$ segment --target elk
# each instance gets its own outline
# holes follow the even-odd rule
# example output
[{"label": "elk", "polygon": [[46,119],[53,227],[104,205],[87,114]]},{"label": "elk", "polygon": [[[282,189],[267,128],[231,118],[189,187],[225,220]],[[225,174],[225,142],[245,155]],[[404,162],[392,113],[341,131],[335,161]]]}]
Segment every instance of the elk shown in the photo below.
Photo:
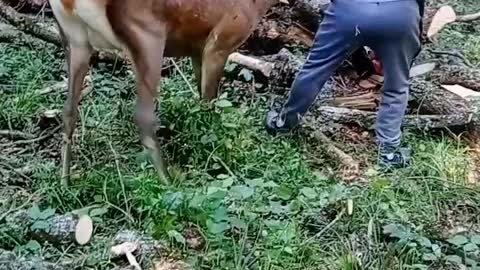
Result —
[{"label": "elk", "polygon": [[89,61],[93,50],[115,49],[125,51],[132,62],[136,77],[137,98],[134,119],[139,130],[143,146],[147,149],[160,178],[165,184],[169,184],[169,176],[155,131],[155,101],[157,94],[157,88],[160,83],[163,57],[191,57],[194,73],[201,98],[207,102],[217,97],[218,84],[222,76],[224,67],[229,55],[244,43],[268,9],[279,2],[289,3],[285,0],[48,0],[60,30],[65,49],[68,69],[68,92],[63,111],[62,184],[68,185],[70,174],[72,139],[78,115],[77,108],[84,79],[89,68]]}]

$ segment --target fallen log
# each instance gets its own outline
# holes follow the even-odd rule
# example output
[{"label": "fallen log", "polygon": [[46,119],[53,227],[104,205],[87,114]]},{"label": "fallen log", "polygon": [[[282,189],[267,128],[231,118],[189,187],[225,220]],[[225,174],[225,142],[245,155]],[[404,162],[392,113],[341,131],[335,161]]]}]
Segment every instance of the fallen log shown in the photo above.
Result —
[{"label": "fallen log", "polygon": [[80,244],[84,244],[90,240],[93,228],[91,222],[84,222],[89,220],[88,216],[82,216],[70,213],[59,215],[53,213],[49,216],[45,218],[40,218],[42,215],[33,216],[31,208],[29,211],[21,209],[10,213],[3,214],[0,220],[5,219],[3,227],[6,231],[10,231],[13,233],[18,228],[26,229],[28,234],[34,239],[38,241],[48,241],[53,243],[70,242],[76,242]]},{"label": "fallen log", "polygon": [[457,84],[475,91],[480,91],[480,68],[471,68],[466,66],[460,65],[442,65],[437,69],[432,72],[428,77],[433,81],[437,82],[440,84]]},{"label": "fallen log", "polygon": [[[18,12],[13,8],[0,0],[0,17],[4,18],[7,22],[21,31],[42,40],[55,45],[59,47],[63,47],[63,43],[55,23],[51,20],[47,20],[46,22],[42,22],[35,18]],[[95,53],[93,58],[103,61],[114,62],[120,63],[125,61],[125,57],[116,51],[105,51],[103,52]]]},{"label": "fallen log", "polygon": [[48,0],[2,0],[4,1],[9,5],[15,9],[22,12],[36,13],[43,10],[47,7],[49,6]]},{"label": "fallen log", "polygon": [[[346,124],[356,124],[365,129],[369,130],[373,130],[378,113],[352,109],[328,106],[319,106],[313,110],[312,114],[316,116],[317,121],[326,125],[332,122]],[[471,119],[468,115],[455,115],[406,115],[402,125],[403,127],[412,128],[423,130],[439,129],[457,126],[464,126],[469,124]]]},{"label": "fallen log", "polygon": [[297,21],[303,26],[315,33],[321,21],[325,10],[327,9],[330,4],[331,0],[295,0],[297,1],[292,1],[291,6],[292,18]]}]

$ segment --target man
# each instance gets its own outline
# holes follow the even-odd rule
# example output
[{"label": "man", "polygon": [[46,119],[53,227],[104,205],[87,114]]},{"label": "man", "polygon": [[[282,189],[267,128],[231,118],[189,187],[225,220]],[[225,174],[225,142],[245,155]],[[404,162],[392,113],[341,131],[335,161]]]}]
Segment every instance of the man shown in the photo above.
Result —
[{"label": "man", "polygon": [[376,137],[379,148],[379,164],[382,169],[390,169],[408,166],[410,162],[410,148],[400,148],[401,134],[401,126],[407,106],[409,87],[409,71],[414,59],[420,51],[421,19],[423,17],[425,0],[332,0],[316,35],[313,46],[304,65],[293,83],[289,97],[280,112],[271,111],[267,114],[266,127],[268,132],[272,135],[286,133],[298,125],[302,117],[313,103],[326,82],[347,57],[362,46],[368,46],[373,49],[383,62],[385,79],[383,89],[383,94],[378,113],[376,124]]}]

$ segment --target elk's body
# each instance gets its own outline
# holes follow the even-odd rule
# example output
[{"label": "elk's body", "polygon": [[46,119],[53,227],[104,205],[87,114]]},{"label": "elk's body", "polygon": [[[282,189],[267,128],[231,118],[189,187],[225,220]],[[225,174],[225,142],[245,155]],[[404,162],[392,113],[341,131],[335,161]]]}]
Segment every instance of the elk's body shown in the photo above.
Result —
[{"label": "elk's body", "polygon": [[161,77],[162,61],[164,56],[191,56],[195,75],[202,98],[207,101],[216,97],[218,84],[228,55],[238,48],[248,37],[264,14],[277,0],[49,0],[66,46],[69,78],[69,89],[64,108],[64,146],[62,152],[63,167],[62,176],[64,185],[69,181],[72,137],[74,132],[77,116],[77,107],[84,78],[88,70],[90,57],[92,50],[115,49],[126,51],[133,63],[136,72],[137,84],[137,103],[135,113],[135,119],[141,133],[143,144],[149,151],[162,180],[167,181],[168,175],[155,134],[154,104],[158,85]]}]

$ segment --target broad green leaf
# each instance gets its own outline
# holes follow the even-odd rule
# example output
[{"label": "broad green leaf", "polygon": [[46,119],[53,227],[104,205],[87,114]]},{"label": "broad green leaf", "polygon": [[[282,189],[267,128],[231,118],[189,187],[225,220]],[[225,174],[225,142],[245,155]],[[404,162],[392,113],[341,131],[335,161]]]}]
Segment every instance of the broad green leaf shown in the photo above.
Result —
[{"label": "broad green leaf", "polygon": [[210,233],[214,234],[218,234],[222,233],[230,227],[228,223],[226,222],[222,222],[216,223],[209,219],[208,221],[207,219],[207,227]]},{"label": "broad green leaf", "polygon": [[458,264],[462,264],[462,258],[456,255],[448,255],[447,257],[446,255],[446,260],[450,262]]},{"label": "broad green leaf", "polygon": [[246,228],[246,224],[244,220],[243,220],[235,217],[231,217],[233,218],[230,218],[230,222],[231,226],[239,229],[244,229]]},{"label": "broad green leaf", "polygon": [[428,248],[432,247],[432,243],[431,242],[428,238],[424,237],[419,237],[417,240],[419,244],[423,246],[423,247],[427,247]]},{"label": "broad green leaf", "polygon": [[480,235],[473,235],[470,240],[470,242],[476,244],[476,245],[480,245]]},{"label": "broad green leaf", "polygon": [[48,208],[42,212],[41,217],[41,218],[45,220],[46,219],[50,218],[51,217],[55,214],[55,209],[52,208]]},{"label": "broad green leaf", "polygon": [[34,222],[31,227],[32,230],[41,230],[45,231],[49,229],[49,223],[45,221],[41,220]]},{"label": "broad green leaf", "polygon": [[178,232],[175,230],[172,230],[168,231],[168,236],[175,239],[178,243],[185,245],[186,241],[182,234]]},{"label": "broad green leaf", "polygon": [[211,217],[213,218],[215,222],[225,221],[228,220],[228,213],[226,208],[224,207],[220,207],[216,209],[214,213]]},{"label": "broad green leaf", "polygon": [[400,224],[390,224],[383,227],[384,234],[390,235],[392,237],[401,239],[406,238],[409,236],[409,232],[407,228],[404,226]]},{"label": "broad green leaf", "polygon": [[264,185],[263,183],[263,187],[269,187],[274,188],[278,187],[278,183],[277,185],[276,183],[272,181],[270,181],[266,182]]},{"label": "broad green leaf", "polygon": [[442,253],[441,248],[440,246],[436,244],[432,244],[431,248],[433,252],[437,257],[441,257]]},{"label": "broad green leaf", "polygon": [[219,100],[216,102],[215,103],[216,106],[220,108],[228,108],[233,106],[233,105],[230,101],[223,99],[224,100]]},{"label": "broad green leaf", "polygon": [[34,204],[28,211],[28,215],[30,218],[35,220],[41,218],[41,212],[37,204]]},{"label": "broad green leaf", "polygon": [[480,267],[476,267],[480,262],[479,261],[468,258],[465,258],[465,264],[469,266],[470,266],[469,270],[480,270],[479,268],[480,268]]},{"label": "broad green leaf", "polygon": [[472,252],[477,250],[480,248],[475,244],[471,243],[467,243],[463,248],[465,252]]},{"label": "broad green leaf", "polygon": [[31,251],[37,251],[41,249],[42,248],[40,244],[36,241],[35,240],[31,240],[26,243],[24,247],[27,249]]},{"label": "broad green leaf", "polygon": [[229,177],[225,179],[222,184],[222,187],[227,188],[231,186],[232,186],[232,185],[234,181],[235,180],[231,177]]},{"label": "broad green leaf", "polygon": [[168,192],[164,195],[163,202],[168,208],[173,209],[178,209],[179,207],[183,202],[184,198],[184,194],[181,192]]},{"label": "broad green leaf", "polygon": [[288,206],[283,206],[281,202],[275,201],[271,201],[270,204],[270,211],[275,214],[279,214],[286,213],[288,210]]},{"label": "broad green leaf", "polygon": [[227,62],[227,64],[225,66],[225,71],[228,72],[232,72],[238,65],[236,63],[232,62]]},{"label": "broad green leaf", "polygon": [[300,191],[303,195],[310,199],[313,199],[317,197],[318,195],[318,194],[313,188],[307,187],[305,187],[300,190]]},{"label": "broad green leaf", "polygon": [[231,187],[230,191],[231,195],[238,199],[246,199],[250,197],[254,194],[254,188],[243,185],[237,185],[239,186],[235,186]]},{"label": "broad green leaf", "polygon": [[285,200],[289,200],[291,198],[292,194],[293,193],[291,189],[285,186],[280,186],[276,188],[276,194],[280,199]]},{"label": "broad green leaf", "polygon": [[239,73],[239,75],[243,76],[244,78],[247,82],[252,80],[253,79],[253,75],[251,71],[245,68],[243,68]]},{"label": "broad green leaf", "polygon": [[192,199],[190,200],[189,205],[190,208],[197,208],[201,207],[202,203],[205,201],[206,197],[206,196],[202,194],[196,193]]},{"label": "broad green leaf", "polygon": [[264,180],[261,178],[257,178],[255,179],[249,180],[245,180],[248,185],[252,187],[263,187],[264,185]]},{"label": "broad green leaf", "polygon": [[423,253],[422,259],[426,261],[436,261],[438,258],[432,253],[425,253],[424,255]]},{"label": "broad green leaf", "polygon": [[468,243],[468,239],[464,236],[460,235],[457,235],[452,238],[448,239],[448,242],[454,245],[459,246],[466,245],[464,244]]}]

